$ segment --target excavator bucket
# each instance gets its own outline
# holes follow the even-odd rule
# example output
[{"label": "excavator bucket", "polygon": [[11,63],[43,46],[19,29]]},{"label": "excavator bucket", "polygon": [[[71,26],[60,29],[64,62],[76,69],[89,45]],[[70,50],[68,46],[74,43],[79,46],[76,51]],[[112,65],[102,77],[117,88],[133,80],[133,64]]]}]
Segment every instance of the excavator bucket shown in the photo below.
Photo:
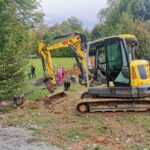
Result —
[{"label": "excavator bucket", "polygon": [[54,93],[47,95],[47,98],[45,100],[45,104],[56,104],[61,102],[65,100],[65,98],[66,100],[68,96],[67,95],[65,91],[61,90],[57,91],[54,92]]}]

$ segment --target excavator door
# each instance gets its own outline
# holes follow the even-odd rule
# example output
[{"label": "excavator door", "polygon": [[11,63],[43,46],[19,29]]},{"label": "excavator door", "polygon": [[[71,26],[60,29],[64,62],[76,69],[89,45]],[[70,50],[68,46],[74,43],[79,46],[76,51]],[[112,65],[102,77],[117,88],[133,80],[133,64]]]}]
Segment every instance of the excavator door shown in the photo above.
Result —
[{"label": "excavator door", "polygon": [[96,68],[96,79],[98,83],[99,81],[107,83],[108,87],[110,82],[113,82],[114,86],[129,86],[129,63],[128,58],[126,54],[126,51],[123,40],[117,37],[112,37],[114,38],[106,39],[106,40],[94,43],[92,46],[94,46],[94,49],[96,49],[96,60],[95,64]]}]

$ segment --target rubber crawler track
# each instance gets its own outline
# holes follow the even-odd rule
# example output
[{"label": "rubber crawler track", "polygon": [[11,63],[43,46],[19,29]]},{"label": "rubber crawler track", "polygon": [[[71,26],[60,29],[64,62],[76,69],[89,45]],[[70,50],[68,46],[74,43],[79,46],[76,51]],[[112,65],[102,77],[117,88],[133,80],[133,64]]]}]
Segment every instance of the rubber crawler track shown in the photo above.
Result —
[{"label": "rubber crawler track", "polygon": [[78,113],[85,113],[102,112],[145,112],[150,111],[150,98],[134,99],[127,99],[121,98],[117,99],[113,98],[86,98],[88,99],[84,99],[79,103],[78,103],[76,108]]}]

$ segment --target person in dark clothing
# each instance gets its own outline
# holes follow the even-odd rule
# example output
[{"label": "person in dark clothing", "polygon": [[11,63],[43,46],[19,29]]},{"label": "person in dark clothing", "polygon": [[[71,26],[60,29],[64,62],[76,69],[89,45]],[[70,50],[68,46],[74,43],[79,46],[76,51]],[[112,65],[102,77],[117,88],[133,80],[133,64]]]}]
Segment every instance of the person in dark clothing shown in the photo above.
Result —
[{"label": "person in dark clothing", "polygon": [[67,91],[68,91],[68,90],[70,87],[70,81],[65,81],[64,84],[64,90]]},{"label": "person in dark clothing", "polygon": [[70,80],[69,75],[65,74],[64,79],[64,90],[67,91],[69,90],[70,86],[71,82],[70,84]]},{"label": "person in dark clothing", "polygon": [[35,68],[32,64],[31,68],[31,72],[32,78],[36,78],[35,72]]}]

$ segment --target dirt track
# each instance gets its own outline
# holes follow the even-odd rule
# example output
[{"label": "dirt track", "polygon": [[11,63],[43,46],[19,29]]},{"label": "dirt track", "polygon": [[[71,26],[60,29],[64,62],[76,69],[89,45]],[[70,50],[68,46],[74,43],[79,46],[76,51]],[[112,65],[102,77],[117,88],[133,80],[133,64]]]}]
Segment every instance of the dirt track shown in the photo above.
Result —
[{"label": "dirt track", "polygon": [[33,138],[29,132],[24,129],[23,129],[12,127],[2,128],[0,125],[0,150],[60,150],[59,148],[47,145],[46,143],[38,141],[38,140]]}]

